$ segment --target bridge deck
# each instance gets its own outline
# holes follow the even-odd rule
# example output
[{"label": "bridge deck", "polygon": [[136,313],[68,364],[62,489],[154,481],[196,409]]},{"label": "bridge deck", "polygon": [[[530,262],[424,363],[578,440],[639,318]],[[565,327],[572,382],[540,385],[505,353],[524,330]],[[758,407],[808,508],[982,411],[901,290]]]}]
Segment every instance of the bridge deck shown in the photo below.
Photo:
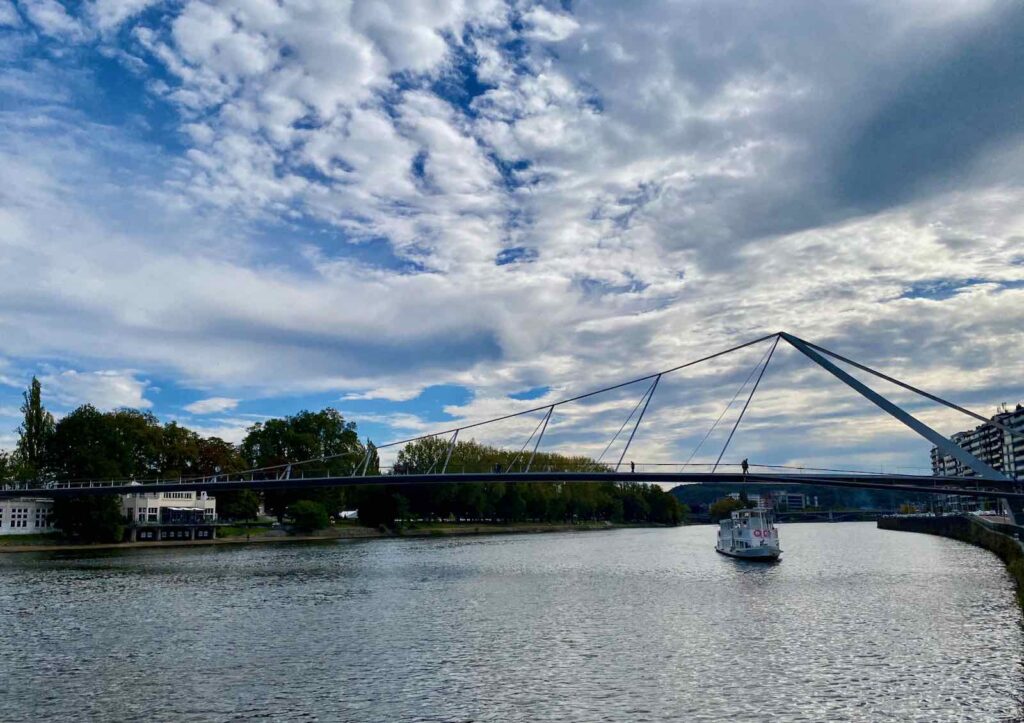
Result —
[{"label": "bridge deck", "polygon": [[121,481],[78,483],[52,483],[48,486],[7,486],[0,490],[0,498],[27,496],[60,497],[99,494],[130,494],[150,492],[192,491],[214,493],[218,491],[390,485],[489,483],[539,483],[636,482],[670,484],[744,484],[754,486],[774,486],[798,484],[897,491],[912,493],[950,494],[980,497],[1024,499],[1024,495],[1011,480],[990,480],[913,475],[790,474],[783,473],[697,472],[573,472],[545,471],[541,472],[480,472],[371,476],[259,478],[169,480],[139,483]]}]

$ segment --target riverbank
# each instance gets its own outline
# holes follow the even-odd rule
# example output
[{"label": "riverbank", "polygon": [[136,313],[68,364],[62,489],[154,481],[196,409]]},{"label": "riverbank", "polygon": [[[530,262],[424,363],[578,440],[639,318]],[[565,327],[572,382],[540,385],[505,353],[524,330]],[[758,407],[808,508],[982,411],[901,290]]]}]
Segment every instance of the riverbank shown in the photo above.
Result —
[{"label": "riverbank", "polygon": [[202,546],[288,543],[297,542],[326,542],[342,540],[439,537],[510,534],[532,534],[556,532],[581,532],[601,530],[652,527],[660,527],[656,525],[619,524],[603,522],[581,523],[513,523],[509,524],[439,523],[419,523],[415,526],[396,530],[363,527],[356,525],[337,526],[311,534],[297,535],[278,529],[255,528],[249,535],[233,527],[232,535],[209,540],[107,543],[85,544],[60,541],[52,536],[29,536],[35,538],[20,545],[13,535],[0,538],[0,553],[166,548]]},{"label": "riverbank", "polygon": [[1015,580],[1017,601],[1024,609],[1024,548],[1019,540],[1010,535],[1015,528],[1011,526],[985,522],[973,516],[958,516],[936,517],[890,517],[880,518],[877,523],[878,529],[929,534],[951,538],[986,549],[995,554],[1003,561],[1010,575]]}]

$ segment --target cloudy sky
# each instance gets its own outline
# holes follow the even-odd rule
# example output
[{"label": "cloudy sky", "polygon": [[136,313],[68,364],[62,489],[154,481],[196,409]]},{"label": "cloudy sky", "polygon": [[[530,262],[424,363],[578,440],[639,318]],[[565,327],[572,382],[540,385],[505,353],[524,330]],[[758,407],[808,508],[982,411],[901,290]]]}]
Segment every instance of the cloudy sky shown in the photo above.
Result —
[{"label": "cloudy sky", "polygon": [[[378,442],[535,405],[659,369],[784,328],[987,413],[1024,395],[1024,8],[1019,2],[891,0],[845,2],[384,0],[176,0],[0,0],[0,448],[13,444],[21,392],[34,373],[43,381],[45,403],[58,414],[82,403],[139,408],[236,441],[255,420],[330,404]],[[927,445],[781,346],[728,456],[772,463],[842,464],[874,469],[927,466]],[[631,455],[649,461],[684,461],[766,350],[761,345],[718,365],[664,378]],[[555,414],[546,447],[598,453],[644,391],[642,384]],[[540,419],[536,416],[476,436],[514,444]],[[946,434],[971,425],[952,413],[911,405]],[[723,442],[717,430],[696,458],[714,457]],[[726,433],[744,395],[720,425]]]}]

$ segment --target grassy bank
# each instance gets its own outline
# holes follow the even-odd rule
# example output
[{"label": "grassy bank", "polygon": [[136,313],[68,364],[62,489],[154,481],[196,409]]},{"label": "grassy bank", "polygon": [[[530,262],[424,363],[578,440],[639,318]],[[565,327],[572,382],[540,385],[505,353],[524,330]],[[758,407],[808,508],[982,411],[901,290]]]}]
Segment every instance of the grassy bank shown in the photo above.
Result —
[{"label": "grassy bank", "polygon": [[0,535],[0,551],[6,547],[16,547],[48,545],[58,544],[61,540],[59,533],[49,533],[45,534],[11,535]]},{"label": "grassy bank", "polygon": [[947,516],[945,517],[891,517],[879,519],[877,525],[879,529],[924,533],[951,538],[981,547],[994,553],[1003,561],[1015,582],[1017,600],[1024,609],[1024,551],[1018,541],[1009,535],[989,528],[983,522],[968,516]]},{"label": "grassy bank", "polygon": [[280,528],[271,528],[265,525],[242,525],[222,526],[217,529],[218,539],[206,540],[92,544],[79,544],[61,540],[57,535],[9,536],[0,537],[0,553],[133,548],[177,547],[262,543],[274,543],[328,541],[350,539],[376,539],[402,537],[446,537],[480,535],[548,533],[553,532],[577,532],[623,528],[660,527],[659,525],[621,524],[602,522],[566,523],[462,523],[440,522],[436,523],[418,523],[397,529],[363,527],[356,524],[342,524],[308,534],[292,534]]}]

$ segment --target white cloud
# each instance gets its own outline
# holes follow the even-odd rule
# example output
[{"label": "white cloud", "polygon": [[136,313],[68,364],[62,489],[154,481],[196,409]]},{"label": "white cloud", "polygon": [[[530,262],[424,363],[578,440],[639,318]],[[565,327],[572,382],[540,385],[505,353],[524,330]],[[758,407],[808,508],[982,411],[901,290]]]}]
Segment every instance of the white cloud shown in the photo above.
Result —
[{"label": "white cloud", "polygon": [[414,399],[419,396],[422,391],[422,387],[415,386],[409,387],[382,386],[360,392],[353,392],[347,393],[342,396],[342,400],[376,400],[399,401],[408,401]]},{"label": "white cloud", "polygon": [[101,31],[107,31],[115,29],[126,20],[136,16],[148,8],[157,4],[160,0],[96,0],[89,6],[88,13],[95,24]]},{"label": "white cloud", "polygon": [[[0,188],[18,188],[17,197],[0,194],[0,335],[19,366],[48,357],[76,369],[133,368],[217,393],[246,387],[269,396],[318,391],[352,400],[408,402],[433,383],[472,386],[473,400],[449,412],[469,421],[509,410],[508,391],[551,385],[546,401],[683,360],[782,327],[953,395],[969,394],[984,406],[1002,400],[1020,376],[1024,218],[1024,149],[1017,135],[999,134],[953,162],[954,188],[927,175],[908,177],[880,202],[857,184],[891,153],[850,152],[894,124],[886,113],[918,87],[942,87],[946,65],[982,52],[959,45],[998,29],[1007,4],[905,2],[849,5],[824,11],[816,2],[752,8],[741,4],[591,2],[560,13],[533,3],[327,3],[186,2],[165,6],[160,23],[145,19],[146,1],[97,1],[75,18],[41,1],[25,6],[26,17],[50,35],[115,43],[114,27],[132,39],[130,51],[166,70],[148,78],[155,105],[172,108],[184,153],[143,142],[131,128],[92,122],[74,101],[84,74],[68,81],[59,60],[24,64],[3,83],[27,110],[0,118]],[[692,391],[651,416],[661,431],[638,438],[638,451],[678,448],[719,412],[708,392]],[[625,397],[554,419],[550,442],[595,447],[631,402]],[[764,413],[823,419],[830,401],[812,393],[799,373],[772,371]],[[851,457],[886,436],[867,424],[839,426]],[[135,373],[120,373],[129,390],[97,394],[134,406],[149,405]],[[380,418],[395,430],[424,429],[416,416]],[[228,411],[226,396],[191,404],[203,414]],[[762,449],[789,456],[783,441],[762,430]],[[924,289],[935,284],[955,290],[932,299]],[[219,428],[237,436],[241,422],[231,418]],[[938,111],[926,137],[942,133]],[[570,434],[573,424],[593,434],[585,440]],[[585,410],[609,415],[588,422]],[[531,423],[506,428],[518,436]]]},{"label": "white cloud", "polygon": [[564,40],[572,35],[579,27],[579,23],[569,15],[561,13],[554,13],[542,6],[536,6],[523,14],[523,20],[528,28],[528,36],[540,40],[555,42]]},{"label": "white cloud", "polygon": [[185,410],[193,414],[202,415],[214,413],[219,413],[235,409],[239,403],[238,399],[223,397],[213,397],[202,399],[184,406]]},{"label": "white cloud", "polygon": [[19,27],[22,22],[16,8],[11,0],[0,0],[0,27]]},{"label": "white cloud", "polygon": [[143,396],[149,386],[148,382],[137,378],[133,372],[109,370],[86,372],[71,370],[42,375],[40,381],[44,390],[44,397],[56,400],[65,406],[75,406],[83,404],[90,404],[102,410],[108,410],[124,407],[140,409],[149,409],[153,403]]},{"label": "white cloud", "polygon": [[51,36],[76,40],[81,39],[85,34],[85,29],[76,19],[68,14],[63,6],[56,0],[22,0],[21,6],[30,21],[44,33]]},{"label": "white cloud", "polygon": [[185,426],[204,437],[217,437],[233,444],[240,444],[245,436],[247,431],[254,423],[254,419],[243,417],[228,417],[224,418],[205,419],[199,422],[191,420]]}]

